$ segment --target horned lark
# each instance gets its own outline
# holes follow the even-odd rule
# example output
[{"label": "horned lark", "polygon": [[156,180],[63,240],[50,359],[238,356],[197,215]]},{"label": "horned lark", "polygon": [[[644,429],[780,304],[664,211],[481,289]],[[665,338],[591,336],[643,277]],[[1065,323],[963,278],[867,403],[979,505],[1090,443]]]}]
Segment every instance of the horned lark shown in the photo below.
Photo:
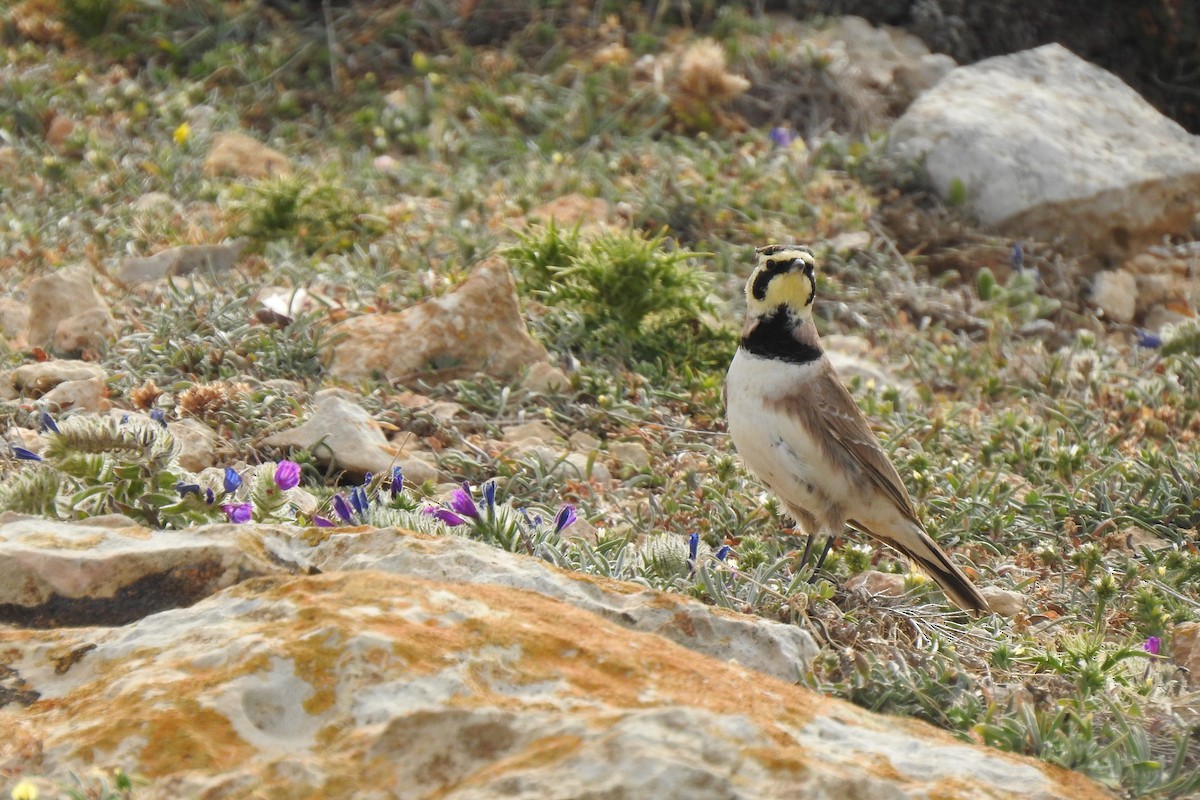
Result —
[{"label": "horned lark", "polygon": [[816,291],[814,255],[806,246],[771,245],[757,249],[758,262],[746,285],[748,312],[739,347],[728,372],[726,388],[728,428],[737,449],[749,468],[777,494],[787,510],[810,537],[822,533],[828,538],[841,533],[846,523],[897,549],[929,573],[954,603],[975,613],[989,610],[981,593],[926,532],[901,479],[824,354],[811,312]]}]

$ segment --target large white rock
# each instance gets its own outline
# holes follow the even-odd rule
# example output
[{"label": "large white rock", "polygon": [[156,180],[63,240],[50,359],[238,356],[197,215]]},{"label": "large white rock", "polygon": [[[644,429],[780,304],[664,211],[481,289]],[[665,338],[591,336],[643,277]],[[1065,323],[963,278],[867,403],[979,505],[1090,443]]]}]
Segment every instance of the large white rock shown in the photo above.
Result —
[{"label": "large white rock", "polygon": [[294,578],[271,577],[243,583],[186,609],[167,611],[119,628],[2,632],[0,672],[15,687],[0,714],[0,728],[32,746],[8,748],[3,779],[37,775],[44,791],[88,768],[121,769],[148,778],[138,798],[332,797],[561,800],[581,797],[728,800],[732,798],[1108,798],[1110,794],[1084,778],[1032,760],[965,743],[919,722],[878,715],[787,682],[685,649],[655,634],[628,630],[601,616],[524,588],[425,579],[376,571],[352,571]]},{"label": "large white rock", "polygon": [[922,158],[941,196],[950,197],[960,181],[967,203],[983,223],[1017,235],[1032,236],[1089,252],[1100,259],[1116,261],[1167,234],[1185,233],[1200,208],[1200,139],[1165,117],[1114,75],[1077,57],[1056,43],[958,68],[915,101],[891,129],[890,148],[897,154]]}]

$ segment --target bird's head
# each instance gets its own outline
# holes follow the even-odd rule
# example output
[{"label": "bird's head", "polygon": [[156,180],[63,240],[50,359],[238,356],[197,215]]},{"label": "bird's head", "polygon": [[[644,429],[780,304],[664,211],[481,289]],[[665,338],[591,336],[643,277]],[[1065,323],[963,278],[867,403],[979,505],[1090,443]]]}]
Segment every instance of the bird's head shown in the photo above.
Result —
[{"label": "bird's head", "polygon": [[757,264],[746,284],[747,307],[750,315],[754,317],[772,316],[782,309],[797,318],[809,315],[816,291],[815,270],[815,257],[810,249],[801,245],[788,244],[784,245],[772,245],[756,248]]}]

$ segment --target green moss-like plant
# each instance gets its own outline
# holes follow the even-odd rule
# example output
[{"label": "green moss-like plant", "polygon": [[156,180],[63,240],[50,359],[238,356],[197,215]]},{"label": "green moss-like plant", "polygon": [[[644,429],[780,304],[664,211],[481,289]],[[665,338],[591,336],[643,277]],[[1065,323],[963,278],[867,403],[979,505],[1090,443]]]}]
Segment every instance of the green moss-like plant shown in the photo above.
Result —
[{"label": "green moss-like plant", "polygon": [[667,250],[664,234],[648,238],[638,231],[608,232],[582,242],[576,229],[565,233],[553,226],[527,236],[505,253],[527,289],[553,311],[542,321],[553,346],[586,356],[606,358],[627,364],[656,363],[670,371],[689,366],[712,369],[729,358],[733,343],[732,333],[709,319],[715,309],[709,295],[710,275],[695,262],[703,255],[685,249]]}]

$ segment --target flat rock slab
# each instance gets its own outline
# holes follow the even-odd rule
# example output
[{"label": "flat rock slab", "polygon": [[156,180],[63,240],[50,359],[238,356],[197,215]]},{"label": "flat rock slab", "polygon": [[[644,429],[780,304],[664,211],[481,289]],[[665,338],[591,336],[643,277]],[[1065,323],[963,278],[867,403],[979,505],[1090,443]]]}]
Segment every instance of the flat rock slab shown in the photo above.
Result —
[{"label": "flat rock slab", "polygon": [[7,776],[37,775],[45,790],[78,769],[119,767],[149,780],[137,789],[138,798],[352,797],[373,800],[399,797],[480,800],[487,798],[785,798],[1099,798],[1112,796],[1080,776],[1028,759],[965,743],[919,722],[881,716],[780,680],[708,657],[532,591],[490,584],[443,582],[375,571],[353,571],[306,577],[267,577],[239,584],[185,609],[166,611],[121,628],[48,631],[0,630],[0,676],[18,692],[0,713],[0,728],[22,738],[4,762]]},{"label": "flat rock slab", "polygon": [[165,609],[185,606],[248,577],[281,570],[230,537],[219,534],[230,526],[209,526],[207,535],[185,531],[151,531],[121,516],[94,518],[84,524],[0,514],[0,623],[39,628],[81,625],[121,625]]},{"label": "flat rock slab", "polygon": [[1055,43],[957,68],[914,102],[890,130],[890,149],[901,155],[922,159],[938,191],[947,199],[959,193],[982,223],[1016,235],[1033,236],[1087,252],[1108,263],[1160,240],[1165,235],[1186,233],[1200,206],[1200,140],[1157,111],[1121,80]]},{"label": "flat rock slab", "polygon": [[797,681],[818,648],[808,633],[798,627],[714,608],[684,597],[641,588],[631,584],[558,569],[539,559],[516,556],[488,545],[455,536],[429,537],[387,529],[361,529],[334,533],[311,550],[298,549],[299,559],[324,572],[363,569],[375,570],[427,580],[508,587],[533,591],[596,615],[631,630],[655,633],[687,648],[722,661],[740,664],[787,681]]}]

